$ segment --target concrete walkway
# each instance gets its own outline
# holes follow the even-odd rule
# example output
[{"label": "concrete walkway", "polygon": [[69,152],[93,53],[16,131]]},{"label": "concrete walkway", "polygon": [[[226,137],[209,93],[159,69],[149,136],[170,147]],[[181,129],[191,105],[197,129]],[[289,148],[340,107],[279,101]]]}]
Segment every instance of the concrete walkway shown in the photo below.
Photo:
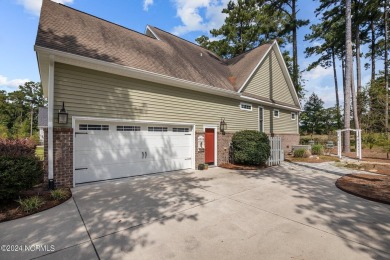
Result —
[{"label": "concrete walkway", "polygon": [[284,163],[280,166],[260,171],[237,171],[215,168],[206,171],[166,173],[79,186],[73,190],[73,199],[57,207],[26,218],[0,224],[0,245],[54,245],[56,251],[12,252],[0,251],[0,259],[91,259],[277,259],[390,259],[390,206],[365,200],[345,193],[337,189],[334,184],[336,179],[352,171],[333,166],[329,163],[313,164],[298,164]]}]

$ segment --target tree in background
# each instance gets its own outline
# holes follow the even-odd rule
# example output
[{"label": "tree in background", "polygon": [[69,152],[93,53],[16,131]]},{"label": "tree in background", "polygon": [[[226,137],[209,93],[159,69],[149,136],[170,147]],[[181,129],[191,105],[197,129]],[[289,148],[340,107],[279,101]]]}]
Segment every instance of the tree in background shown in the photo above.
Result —
[{"label": "tree in background", "polygon": [[[352,43],[351,12],[351,0],[346,0],[345,16],[346,24],[346,46],[345,75],[345,79],[344,102],[344,128],[349,130],[350,126],[351,95],[352,77],[352,72],[353,74],[352,65]],[[345,152],[350,152],[350,131],[348,130],[344,132],[344,148],[343,146]]]},{"label": "tree in background", "polygon": [[27,137],[32,135],[37,130],[38,116],[38,108],[46,106],[46,100],[43,96],[42,84],[38,82],[27,82],[23,85],[19,86],[19,89],[13,92],[7,93],[4,91],[0,91],[0,136],[5,137]]},{"label": "tree in background", "polygon": [[196,42],[202,46],[225,58],[232,58],[256,47],[272,40],[278,40],[279,45],[282,47],[288,42],[292,42],[293,46],[293,54],[292,59],[289,55],[288,51],[283,51],[283,55],[299,97],[303,98],[303,81],[299,72],[297,48],[297,29],[309,23],[305,20],[297,19],[296,0],[239,0],[237,1],[230,1],[227,6],[222,12],[227,14],[225,22],[220,28],[211,30],[210,33],[213,37],[213,40],[204,35],[197,38]]},{"label": "tree in background", "polygon": [[323,128],[324,120],[323,121],[324,113],[324,102],[314,93],[312,93],[308,100],[305,104],[304,106],[304,110],[301,114],[300,117],[301,131],[306,132],[310,134],[320,134],[323,132]]}]

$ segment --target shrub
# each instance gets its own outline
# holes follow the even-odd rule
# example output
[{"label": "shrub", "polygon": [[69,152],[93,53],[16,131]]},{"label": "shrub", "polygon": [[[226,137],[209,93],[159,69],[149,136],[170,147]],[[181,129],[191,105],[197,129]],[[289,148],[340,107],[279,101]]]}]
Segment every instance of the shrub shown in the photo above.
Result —
[{"label": "shrub", "polygon": [[11,157],[25,156],[34,155],[35,153],[36,144],[32,139],[24,138],[22,139],[0,139],[0,156],[13,156]]},{"label": "shrub", "polygon": [[45,203],[43,199],[37,196],[27,198],[23,199],[16,200],[20,205],[22,210],[26,212],[29,212],[37,209],[43,205]]},{"label": "shrub", "polygon": [[35,155],[35,144],[28,139],[16,140],[6,140],[2,139],[0,142],[0,200],[4,200],[16,198],[20,191],[28,189],[40,182],[43,175],[42,165],[38,158]]},{"label": "shrub", "polygon": [[304,154],[306,150],[307,149],[301,148],[294,150],[294,154],[293,152],[294,157],[301,158],[303,158]]},{"label": "shrub", "polygon": [[301,158],[306,158],[310,157],[311,154],[309,150],[302,148],[294,150],[294,157]]},{"label": "shrub", "polygon": [[67,193],[66,190],[62,189],[51,190],[51,195],[54,200],[63,200],[67,197]]},{"label": "shrub", "polygon": [[264,133],[258,131],[252,130],[244,130],[235,133],[232,138],[233,156],[234,163],[246,165],[261,165],[265,163],[268,159],[270,155],[270,145],[268,136]]},{"label": "shrub", "polygon": [[311,151],[312,154],[315,155],[323,155],[324,153],[324,147],[321,145],[313,145]]}]

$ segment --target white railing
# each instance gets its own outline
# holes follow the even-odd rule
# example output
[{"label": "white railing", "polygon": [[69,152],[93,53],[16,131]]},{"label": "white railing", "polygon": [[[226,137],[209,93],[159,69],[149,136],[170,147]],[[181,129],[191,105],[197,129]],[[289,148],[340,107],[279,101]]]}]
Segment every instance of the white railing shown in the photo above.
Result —
[{"label": "white railing", "polygon": [[270,142],[271,150],[270,158],[268,159],[267,164],[269,166],[280,165],[281,162],[284,161],[284,151],[282,150],[282,146],[281,137],[269,137]]}]

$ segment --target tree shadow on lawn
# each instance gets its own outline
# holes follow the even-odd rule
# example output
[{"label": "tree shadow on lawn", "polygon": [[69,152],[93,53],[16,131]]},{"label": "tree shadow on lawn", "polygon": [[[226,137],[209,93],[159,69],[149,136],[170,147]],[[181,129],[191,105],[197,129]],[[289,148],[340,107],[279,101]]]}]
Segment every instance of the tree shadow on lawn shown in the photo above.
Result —
[{"label": "tree shadow on lawn", "polygon": [[248,178],[261,179],[269,179],[273,183],[281,185],[290,190],[280,195],[281,201],[284,197],[293,196],[295,204],[287,216],[283,208],[280,213],[284,216],[320,229],[344,238],[343,240],[349,248],[369,254],[374,258],[382,258],[389,259],[390,237],[390,205],[387,205],[370,201],[351,195],[340,190],[335,186],[335,182],[339,176],[345,176],[341,171],[333,170],[331,166],[327,169],[310,165],[284,163],[282,166],[268,168],[261,171],[243,171],[238,173]]},{"label": "tree shadow on lawn", "polygon": [[106,255],[114,255],[119,254],[124,251],[131,252],[138,246],[145,247],[154,244],[145,233],[141,232],[136,228],[142,225],[157,221],[163,226],[167,220],[173,220],[180,222],[186,219],[197,221],[197,214],[188,213],[184,210],[215,200],[218,196],[203,189],[208,188],[200,183],[206,183],[210,179],[195,176],[196,175],[181,171],[161,174],[155,174],[148,176],[142,176],[77,187],[74,191],[74,198],[79,208],[91,237],[99,243],[99,240],[113,234],[116,235],[106,239],[112,239],[112,243],[103,247],[99,253]]}]

